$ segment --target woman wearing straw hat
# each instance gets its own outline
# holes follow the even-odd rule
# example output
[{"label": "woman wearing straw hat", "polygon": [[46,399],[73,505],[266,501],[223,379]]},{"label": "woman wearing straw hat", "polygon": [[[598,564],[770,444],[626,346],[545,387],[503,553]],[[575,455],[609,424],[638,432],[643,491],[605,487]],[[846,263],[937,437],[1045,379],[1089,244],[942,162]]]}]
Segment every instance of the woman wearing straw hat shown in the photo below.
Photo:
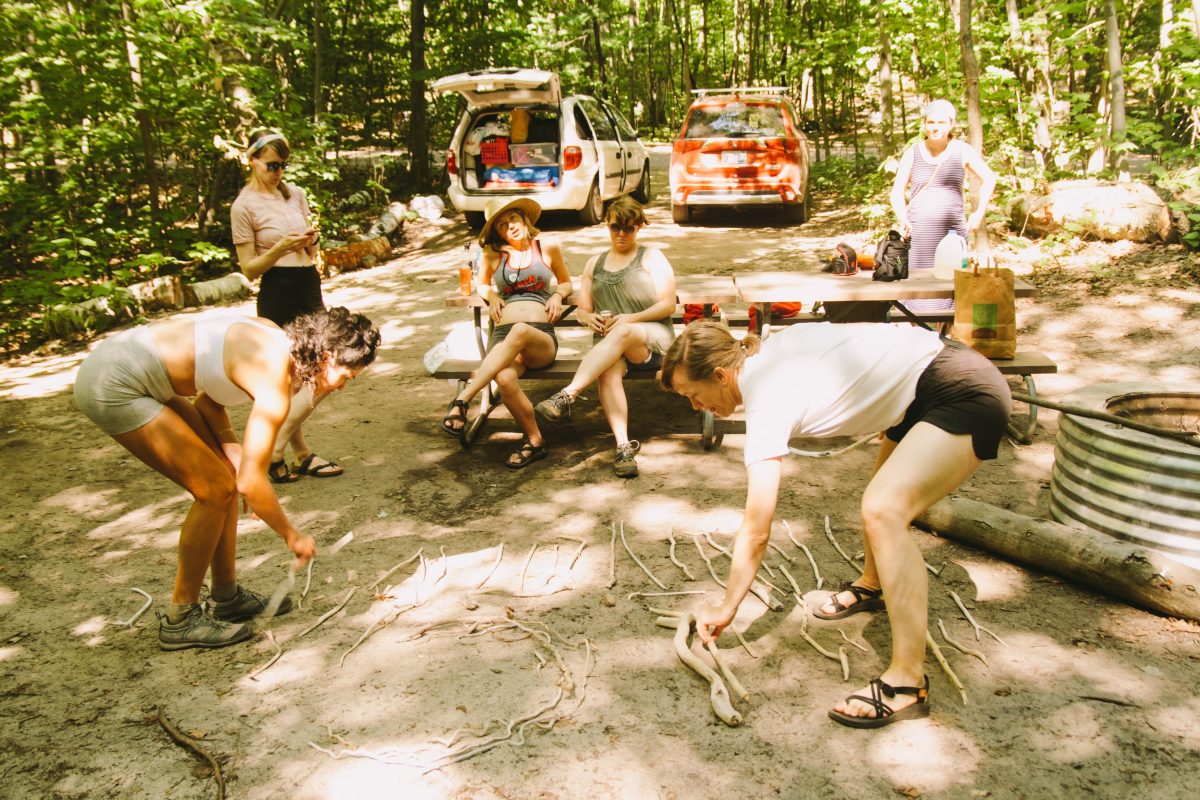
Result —
[{"label": "woman wearing straw hat", "polygon": [[466,424],[467,407],[476,394],[491,381],[496,380],[502,400],[524,432],[526,438],[504,463],[517,470],[546,456],[545,443],[536,421],[533,405],[518,383],[525,370],[546,367],[554,361],[559,346],[552,325],[561,317],[565,299],[571,295],[572,285],[558,241],[539,238],[534,224],[542,213],[539,205],[530,198],[494,199],[485,207],[485,222],[478,239],[482,249],[482,269],[478,293],[488,304],[493,327],[488,342],[488,352],[470,382],[450,404],[441,426],[450,435],[459,436]]}]

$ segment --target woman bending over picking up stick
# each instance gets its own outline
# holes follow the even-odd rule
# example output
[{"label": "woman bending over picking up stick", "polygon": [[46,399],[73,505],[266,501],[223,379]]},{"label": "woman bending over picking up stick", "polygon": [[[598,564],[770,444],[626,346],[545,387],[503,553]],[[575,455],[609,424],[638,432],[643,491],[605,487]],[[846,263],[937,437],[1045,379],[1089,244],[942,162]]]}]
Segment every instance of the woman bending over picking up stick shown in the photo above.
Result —
[{"label": "woman bending over picking up stick", "polygon": [[[237,584],[235,569],[239,494],[244,495],[251,510],[285,540],[301,567],[316,553],[313,539],[294,528],[279,503],[268,476],[274,443],[294,398],[306,386],[316,400],[341,389],[374,360],[381,334],[366,317],[335,307],[299,317],[283,329],[268,320],[250,317],[202,317],[167,321],[129,330],[102,342],[79,367],[74,389],[76,403],[100,428],[139,459],[188,491],[194,499],[181,528],[175,584],[167,614],[160,615],[159,646],[165,650],[224,647],[250,638],[253,629],[242,623],[267,610],[268,599]],[[251,402],[243,443],[239,444],[226,407]],[[209,569],[212,573],[211,601],[200,605],[201,584]],[[285,614],[293,605],[285,596],[274,613]]]},{"label": "woman bending over picking up stick", "polygon": [[848,590],[834,595],[817,616],[836,618],[881,605],[885,597],[893,641],[892,659],[884,674],[830,709],[829,716],[851,727],[874,727],[928,715],[928,682],[923,673],[927,620],[928,580],[921,553],[908,528],[912,519],[968,478],[984,460],[994,458],[1012,406],[1008,385],[992,363],[976,352],[924,329],[873,324],[814,324],[789,328],[762,340],[752,334],[739,341],[720,323],[701,322],[690,325],[665,354],[661,378],[664,387],[689,399],[694,408],[725,416],[744,405],[746,422],[745,455],[748,485],[744,516],[734,542],[731,568],[723,603],[698,611],[697,629],[703,641],[713,641],[731,622],[753,581],[766,550],[790,437],[856,436],[886,430],[871,479],[860,501],[866,553],[863,575]]}]

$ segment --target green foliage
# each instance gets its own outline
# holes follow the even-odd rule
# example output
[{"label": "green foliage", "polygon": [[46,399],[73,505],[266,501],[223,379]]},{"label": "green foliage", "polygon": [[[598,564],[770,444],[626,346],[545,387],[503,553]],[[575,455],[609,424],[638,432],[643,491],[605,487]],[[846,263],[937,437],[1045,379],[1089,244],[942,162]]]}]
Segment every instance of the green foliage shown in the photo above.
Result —
[{"label": "green foliage", "polygon": [[[0,351],[32,343],[42,334],[39,318],[50,306],[111,294],[112,288],[168,272],[202,273],[230,267],[229,207],[244,179],[236,157],[250,130],[262,124],[285,131],[294,147],[287,179],[305,189],[330,238],[389,202],[445,187],[445,173],[433,172],[433,185],[416,185],[412,163],[430,154],[406,152],[412,130],[413,82],[484,67],[535,66],[559,72],[564,91],[596,94],[614,103],[646,137],[669,142],[679,129],[694,86],[771,85],[788,87],[822,157],[813,165],[812,185],[883,220],[891,177],[880,133],[890,126],[896,143],[919,135],[921,108],[934,97],[946,97],[960,108],[960,134],[966,129],[965,85],[956,21],[944,0],[851,0],[842,3],[666,0],[597,0],[591,3],[395,0],[191,0],[167,4],[157,0],[12,0],[0,5],[0,214]],[[1052,0],[1018,4],[1019,28],[1012,32],[1002,3],[975,3],[972,32],[977,54],[985,153],[1002,178],[995,203],[1056,178],[1080,175],[1098,144],[1125,150],[1131,163],[1167,188],[1196,160],[1200,133],[1200,49],[1185,4],[1177,3],[1175,23],[1160,46],[1160,6],[1119,4],[1128,119],[1124,142],[1110,142],[1103,16],[1097,3]],[[427,102],[428,148],[442,153],[461,112],[457,97]],[[893,116],[882,121],[881,32],[886,32],[891,52]],[[414,64],[409,44],[413,8],[424,9],[424,64]],[[1039,143],[1034,134],[1042,117],[1050,140]]]}]

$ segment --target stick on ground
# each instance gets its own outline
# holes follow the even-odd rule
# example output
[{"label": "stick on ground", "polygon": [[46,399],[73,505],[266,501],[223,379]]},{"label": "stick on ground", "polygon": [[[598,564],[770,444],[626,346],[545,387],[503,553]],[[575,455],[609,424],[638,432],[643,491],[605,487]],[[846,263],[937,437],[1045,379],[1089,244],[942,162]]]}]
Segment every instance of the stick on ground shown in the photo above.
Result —
[{"label": "stick on ground", "polygon": [[945,642],[966,655],[974,656],[978,659],[986,666],[989,666],[986,658],[981,652],[966,647],[950,637],[942,620],[939,618],[937,622],[940,631]]},{"label": "stick on ground", "polygon": [[394,572],[402,568],[413,561],[421,557],[423,548],[419,548],[414,554],[407,559],[399,563],[387,571],[374,582],[367,590],[372,591]]},{"label": "stick on ground", "polygon": [[674,639],[674,646],[678,657],[686,665],[710,683],[710,702],[714,711],[721,720],[732,727],[740,725],[742,721],[741,715],[733,708],[728,688],[720,676],[691,650],[689,639],[696,620],[695,615],[690,612],[679,618]]},{"label": "stick on ground", "polygon": [[146,598],[145,602],[137,612],[127,620],[115,623],[114,624],[120,627],[132,627],[137,621],[151,606],[153,602],[151,595],[141,589],[136,587],[132,587],[131,591],[139,594]]},{"label": "stick on ground", "polygon": [[1005,642],[996,634],[987,628],[978,623],[967,609],[961,599],[954,591],[949,591],[950,595],[964,615],[966,619],[974,628],[976,640],[981,641],[980,632],[986,633],[1002,645],[1007,646]]},{"label": "stick on ground", "polygon": [[174,743],[191,751],[202,759],[211,767],[217,787],[217,800],[223,800],[225,796],[225,782],[218,760],[193,738],[180,731],[167,717],[163,708],[159,707],[157,711],[157,721]]},{"label": "stick on ground", "polygon": [[356,591],[358,587],[351,587],[348,591],[344,599],[339,604],[328,611],[298,634],[295,638],[300,638],[310,633],[344,608]]},{"label": "stick on ground", "polygon": [[675,552],[676,548],[676,541],[673,535],[673,524],[668,532],[669,548],[669,558],[683,573],[688,581],[695,581],[695,578],[684,564],[678,560]]},{"label": "stick on ground", "polygon": [[475,589],[481,588],[491,577],[495,572],[500,564],[503,557],[504,549],[504,542],[502,541],[499,546],[496,559],[488,573],[475,587]]},{"label": "stick on ground", "polygon": [[858,565],[841,547],[836,540],[833,535],[828,515],[824,516],[824,525],[825,533],[828,539],[838,552],[846,561],[857,569]]},{"label": "stick on ground", "polygon": [[622,521],[620,524],[620,536],[623,547],[633,560],[651,580],[657,586],[665,592],[668,587],[651,572],[631,549],[628,544],[625,535]]},{"label": "stick on ground", "polygon": [[926,642],[947,677],[955,687],[959,690],[962,701],[964,705],[968,705],[968,699],[963,685],[958,677],[953,671],[941,650],[926,629]]}]

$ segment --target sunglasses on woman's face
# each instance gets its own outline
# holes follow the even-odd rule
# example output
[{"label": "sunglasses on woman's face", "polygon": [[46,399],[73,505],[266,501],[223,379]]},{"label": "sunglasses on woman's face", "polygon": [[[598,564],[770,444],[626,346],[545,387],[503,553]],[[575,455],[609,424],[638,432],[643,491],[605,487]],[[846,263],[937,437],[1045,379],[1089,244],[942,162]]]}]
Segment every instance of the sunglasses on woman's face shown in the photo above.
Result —
[{"label": "sunglasses on woman's face", "polygon": [[637,230],[636,226],[626,225],[622,225],[613,223],[608,225],[610,231],[615,234],[632,234]]},{"label": "sunglasses on woman's face", "polygon": [[268,172],[275,172],[286,169],[288,166],[288,161],[280,161],[276,162],[266,162],[265,166]]}]

